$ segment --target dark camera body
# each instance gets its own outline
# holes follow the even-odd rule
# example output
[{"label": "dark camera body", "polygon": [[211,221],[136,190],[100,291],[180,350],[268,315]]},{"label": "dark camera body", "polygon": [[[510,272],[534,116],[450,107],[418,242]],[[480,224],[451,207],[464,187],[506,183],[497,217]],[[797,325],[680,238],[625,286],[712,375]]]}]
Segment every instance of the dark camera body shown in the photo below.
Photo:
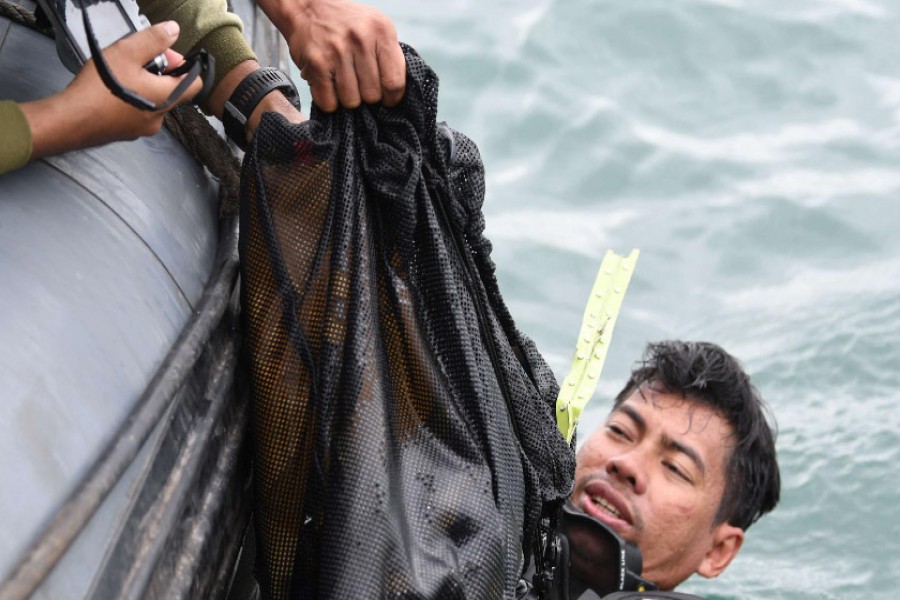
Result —
[{"label": "dark camera body", "polygon": [[556,529],[548,535],[543,554],[538,563],[541,568],[533,568],[523,576],[517,594],[518,600],[703,600],[696,596],[672,592],[658,592],[654,584],[641,577],[642,559],[639,549],[633,544],[624,540],[605,524],[579,510],[569,502],[561,509]]}]

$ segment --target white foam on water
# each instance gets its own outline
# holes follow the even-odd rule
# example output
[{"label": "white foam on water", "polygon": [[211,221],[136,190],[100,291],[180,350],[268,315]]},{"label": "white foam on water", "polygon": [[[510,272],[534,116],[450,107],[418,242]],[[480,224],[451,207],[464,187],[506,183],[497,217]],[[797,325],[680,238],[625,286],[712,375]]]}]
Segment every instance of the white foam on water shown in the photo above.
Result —
[{"label": "white foam on water", "polygon": [[780,171],[768,177],[741,182],[735,186],[735,191],[743,198],[774,196],[789,198],[792,202],[808,207],[821,206],[836,198],[868,195],[872,196],[892,194],[900,190],[900,170],[866,168],[847,172],[835,172],[799,169]]},{"label": "white foam on water", "polygon": [[494,241],[517,242],[549,247],[576,255],[598,260],[602,257],[609,244],[610,231],[620,228],[641,217],[640,212],[632,210],[604,211],[601,215],[595,211],[579,209],[575,210],[542,210],[529,209],[512,212],[491,213],[487,226],[488,237]]},{"label": "white foam on water", "polygon": [[857,123],[848,119],[833,119],[819,123],[804,123],[786,124],[765,133],[740,133],[728,136],[708,137],[693,136],[661,126],[639,122],[632,123],[632,130],[636,138],[667,152],[684,155],[694,160],[707,161],[730,161],[738,163],[754,163],[769,164],[794,158],[808,148],[860,139],[863,132]]}]

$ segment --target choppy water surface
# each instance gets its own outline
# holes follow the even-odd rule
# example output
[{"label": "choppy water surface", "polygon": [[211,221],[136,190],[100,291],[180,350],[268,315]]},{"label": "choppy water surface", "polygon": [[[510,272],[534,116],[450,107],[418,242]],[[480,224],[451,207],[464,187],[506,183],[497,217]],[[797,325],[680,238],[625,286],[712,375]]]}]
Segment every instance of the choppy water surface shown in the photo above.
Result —
[{"label": "choppy water surface", "polygon": [[782,505],[750,530],[743,550],[724,576],[715,581],[694,580],[684,589],[716,598],[832,599],[890,597],[900,588],[900,517],[896,516],[900,469],[900,235],[900,2],[885,0],[451,0],[439,3],[393,0],[375,3],[395,20],[402,40],[414,46],[441,76],[441,118],[477,141],[488,173],[487,217],[502,289],[519,326],[532,336],[562,379],[569,363],[584,302],[604,250],[642,251],[598,393],[582,426],[582,434],[600,422],[646,341],[673,337],[717,341],[742,359],[772,407],[780,426],[779,452],[784,482]]}]

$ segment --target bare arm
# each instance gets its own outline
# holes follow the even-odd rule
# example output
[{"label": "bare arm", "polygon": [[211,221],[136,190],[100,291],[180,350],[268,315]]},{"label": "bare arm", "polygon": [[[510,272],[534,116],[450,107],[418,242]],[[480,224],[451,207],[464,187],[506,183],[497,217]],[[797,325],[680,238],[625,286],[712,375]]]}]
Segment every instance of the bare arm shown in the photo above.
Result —
[{"label": "bare arm", "polygon": [[[217,118],[222,119],[224,104],[230,97],[237,85],[250,73],[261,67],[255,60],[247,60],[235,66],[224,76],[214,89],[207,102],[207,107]],[[246,127],[248,142],[253,135],[264,112],[277,112],[281,114],[290,122],[299,123],[306,119],[304,115],[293,106],[281,92],[275,91],[265,96],[248,119]]]}]

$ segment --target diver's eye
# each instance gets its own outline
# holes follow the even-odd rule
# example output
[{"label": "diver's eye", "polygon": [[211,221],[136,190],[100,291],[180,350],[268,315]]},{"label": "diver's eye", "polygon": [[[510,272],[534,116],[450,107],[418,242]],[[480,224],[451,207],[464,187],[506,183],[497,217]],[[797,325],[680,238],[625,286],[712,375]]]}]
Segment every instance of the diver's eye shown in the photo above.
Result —
[{"label": "diver's eye", "polygon": [[615,423],[610,423],[606,425],[607,432],[608,431],[612,437],[628,441],[630,437],[625,429]]},{"label": "diver's eye", "polygon": [[677,477],[684,481],[688,483],[692,483],[690,478],[677,464],[670,462],[664,462],[664,467],[673,474]]}]

